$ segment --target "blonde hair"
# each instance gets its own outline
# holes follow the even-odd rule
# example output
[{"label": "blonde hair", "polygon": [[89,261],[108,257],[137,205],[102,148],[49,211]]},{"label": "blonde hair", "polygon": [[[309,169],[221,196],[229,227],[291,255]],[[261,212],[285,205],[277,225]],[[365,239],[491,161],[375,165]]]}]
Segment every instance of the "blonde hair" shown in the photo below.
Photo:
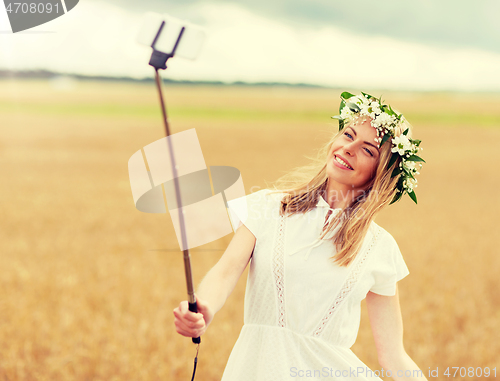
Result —
[{"label": "blonde hair", "polygon": [[[339,266],[348,266],[356,256],[360,248],[371,223],[378,212],[390,204],[396,193],[396,187],[399,176],[391,177],[393,170],[399,166],[400,158],[388,168],[389,162],[392,154],[391,149],[391,143],[389,139],[380,149],[379,160],[373,177],[366,189],[361,195],[354,197],[352,203],[346,207],[329,222],[324,228],[320,238],[325,237],[329,232],[338,227],[339,229],[332,239],[337,248],[337,252],[332,258]],[[334,142],[343,134],[344,130],[335,134],[329,142],[321,148],[311,164],[297,168],[277,180],[274,185],[275,192],[286,193],[281,202],[280,215],[291,215],[299,213],[304,213],[316,207],[318,198],[327,193],[328,179],[326,171],[328,154]],[[409,137],[411,133],[411,125],[404,119],[394,131],[395,136],[402,134],[406,129],[410,128]]]}]

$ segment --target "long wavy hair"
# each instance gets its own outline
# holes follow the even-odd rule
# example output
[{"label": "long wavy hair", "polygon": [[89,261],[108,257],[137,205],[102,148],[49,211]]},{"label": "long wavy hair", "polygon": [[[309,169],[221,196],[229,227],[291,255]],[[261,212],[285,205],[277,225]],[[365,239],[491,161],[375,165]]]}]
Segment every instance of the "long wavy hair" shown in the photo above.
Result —
[{"label": "long wavy hair", "polygon": [[[377,213],[390,204],[396,193],[396,186],[399,176],[391,177],[392,171],[400,164],[400,158],[388,169],[388,165],[392,154],[391,149],[391,143],[390,139],[380,147],[379,160],[374,174],[365,191],[353,198],[353,201],[325,225],[320,238],[324,238],[329,232],[338,227],[337,233],[331,238],[337,249],[336,253],[332,258],[339,266],[348,266],[356,256],[362,244],[370,225]],[[327,165],[327,158],[333,144],[344,132],[345,128],[332,137],[329,142],[320,149],[309,165],[297,168],[277,180],[273,185],[275,192],[286,193],[281,202],[280,214],[288,216],[300,213],[304,213],[316,207],[319,197],[327,198],[328,176],[326,171]],[[408,127],[410,130],[408,136],[411,136],[411,125],[405,119],[395,130],[395,136],[400,136]],[[350,123],[355,123],[355,119]]]}]

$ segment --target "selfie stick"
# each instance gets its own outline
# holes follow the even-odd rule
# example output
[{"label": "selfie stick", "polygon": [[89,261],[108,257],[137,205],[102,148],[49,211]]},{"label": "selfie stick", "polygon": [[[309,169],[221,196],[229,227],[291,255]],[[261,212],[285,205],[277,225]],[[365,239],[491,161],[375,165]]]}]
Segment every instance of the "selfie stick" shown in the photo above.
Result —
[{"label": "selfie stick", "polygon": [[[171,139],[167,139],[173,176],[175,191],[177,205],[180,210],[179,216],[179,220],[181,235],[182,247],[184,248],[183,253],[185,273],[187,287],[189,311],[198,312],[196,298],[194,294],[190,255],[187,243],[186,231],[184,217],[182,209],[182,202],[174,154]],[[156,83],[159,95],[166,135],[167,137],[170,136],[170,131],[165,104],[163,97],[162,90],[161,79],[159,73],[159,69],[166,70],[166,62],[169,58],[173,57],[185,30],[185,26],[181,28],[174,46],[171,53],[164,53],[155,49],[155,45],[165,25],[165,21],[162,21],[161,25],[151,45],[153,49],[149,64],[154,67]],[[200,337],[194,338],[192,338],[193,343],[198,344],[202,341]]]}]

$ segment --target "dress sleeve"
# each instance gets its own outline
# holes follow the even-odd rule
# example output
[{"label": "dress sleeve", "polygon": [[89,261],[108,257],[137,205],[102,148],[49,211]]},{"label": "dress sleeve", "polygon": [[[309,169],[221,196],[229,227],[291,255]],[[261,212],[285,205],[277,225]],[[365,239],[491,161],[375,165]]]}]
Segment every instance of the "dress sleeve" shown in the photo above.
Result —
[{"label": "dress sleeve", "polygon": [[271,216],[269,208],[269,204],[272,198],[267,194],[271,191],[267,189],[264,189],[240,198],[228,201],[229,213],[234,232],[243,224],[247,227],[256,238],[260,236],[265,220]]},{"label": "dress sleeve", "polygon": [[373,271],[373,275],[374,283],[371,288],[370,291],[380,295],[393,296],[396,292],[396,283],[408,275],[409,271],[398,246],[393,237],[388,233],[384,231],[385,234],[377,248],[378,254],[377,252],[375,267]]}]

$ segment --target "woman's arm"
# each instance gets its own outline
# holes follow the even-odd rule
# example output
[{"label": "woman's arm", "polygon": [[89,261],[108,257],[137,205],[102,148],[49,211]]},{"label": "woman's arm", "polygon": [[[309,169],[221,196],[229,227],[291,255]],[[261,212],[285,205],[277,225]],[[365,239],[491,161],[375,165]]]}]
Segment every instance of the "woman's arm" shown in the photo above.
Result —
[{"label": "woman's arm", "polygon": [[213,318],[214,314],[221,308],[233,290],[237,282],[247,265],[251,256],[255,245],[256,239],[246,226],[242,225],[237,229],[235,234],[223,255],[217,263],[206,275],[200,284],[196,294],[199,313],[193,313],[188,310],[188,302],[184,301],[173,311],[175,316],[174,323],[179,334],[190,337],[198,337],[204,333]]},{"label": "woman's arm", "polygon": [[403,344],[403,325],[398,293],[397,286],[395,296],[384,296],[369,292],[366,298],[369,317],[377,351],[379,363],[385,371],[391,370],[391,377],[395,380],[427,380],[423,373],[405,351]]}]

